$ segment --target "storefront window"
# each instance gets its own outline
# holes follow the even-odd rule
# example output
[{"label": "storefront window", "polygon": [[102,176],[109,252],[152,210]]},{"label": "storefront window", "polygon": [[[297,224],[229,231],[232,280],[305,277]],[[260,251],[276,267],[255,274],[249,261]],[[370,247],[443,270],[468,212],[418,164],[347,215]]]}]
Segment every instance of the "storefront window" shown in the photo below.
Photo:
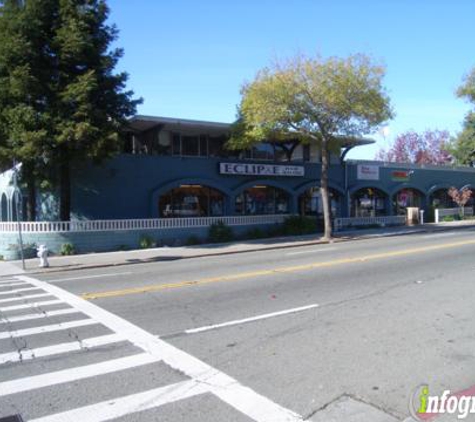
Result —
[{"label": "storefront window", "polygon": [[449,195],[447,189],[439,189],[432,193],[431,198],[431,206],[434,208],[453,208],[457,206]]},{"label": "storefront window", "polygon": [[172,151],[172,140],[171,133],[166,131],[161,131],[158,133],[157,154],[160,155],[171,155]]},{"label": "storefront window", "polygon": [[200,135],[199,138],[199,155],[203,157],[207,157],[208,155],[208,139],[207,135]]},{"label": "storefront window", "polygon": [[212,157],[220,157],[224,156],[224,145],[227,139],[223,136],[209,136],[208,141],[208,146],[209,156]]},{"label": "storefront window", "polygon": [[251,149],[246,150],[245,155],[245,159],[262,160],[274,160],[275,156],[274,149],[274,145],[270,143],[259,143],[250,148]]},{"label": "storefront window", "polygon": [[186,156],[198,156],[199,154],[199,137],[197,136],[182,136],[181,139],[181,155]]},{"label": "storefront window", "polygon": [[387,214],[386,203],[386,194],[375,188],[365,188],[359,190],[353,195],[352,202],[352,216],[357,217],[369,217],[382,216]]},{"label": "storefront window", "polygon": [[284,214],[289,212],[289,197],[287,193],[280,189],[264,185],[262,186],[255,186],[246,190],[241,194],[236,197],[235,208],[236,212],[240,214],[250,215],[265,214]]},{"label": "storefront window", "polygon": [[201,185],[181,185],[179,188],[173,189],[160,197],[159,202],[159,213],[160,217],[168,218],[185,217],[224,216],[224,207],[225,199],[223,194],[217,190]]},{"label": "storefront window", "polygon": [[173,133],[172,136],[172,154],[176,156],[180,156],[181,154],[181,137],[179,133]]},{"label": "storefront window", "polygon": [[406,215],[406,207],[421,207],[422,201],[422,194],[418,191],[414,189],[402,189],[394,195],[393,200],[393,207],[397,215]]},{"label": "storefront window", "polygon": [[[310,215],[317,216],[323,218],[323,208],[321,196],[321,191],[320,187],[312,187],[299,197],[300,214],[305,215]],[[332,189],[329,189],[329,195],[331,211],[332,218],[338,217],[340,213],[340,209],[341,197],[338,192]]]}]

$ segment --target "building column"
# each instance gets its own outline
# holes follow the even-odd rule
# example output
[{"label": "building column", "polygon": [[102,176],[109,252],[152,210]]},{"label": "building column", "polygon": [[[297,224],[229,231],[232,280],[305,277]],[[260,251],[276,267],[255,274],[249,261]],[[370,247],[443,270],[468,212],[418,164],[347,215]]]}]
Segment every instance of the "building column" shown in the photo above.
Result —
[{"label": "building column", "polygon": [[385,200],[386,214],[387,216],[391,216],[394,215],[395,211],[393,207],[392,195],[388,195]]}]

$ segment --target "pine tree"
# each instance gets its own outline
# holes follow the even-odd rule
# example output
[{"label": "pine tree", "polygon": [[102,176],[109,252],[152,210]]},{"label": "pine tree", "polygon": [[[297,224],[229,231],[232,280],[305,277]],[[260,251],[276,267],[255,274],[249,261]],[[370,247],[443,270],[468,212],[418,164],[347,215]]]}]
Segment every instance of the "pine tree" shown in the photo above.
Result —
[{"label": "pine tree", "polygon": [[74,162],[87,159],[97,162],[107,158],[118,152],[120,147],[119,134],[140,101],[132,99],[133,91],[126,91],[127,73],[113,73],[117,63],[124,52],[119,48],[111,49],[111,44],[117,39],[118,31],[116,27],[107,23],[109,8],[104,0],[6,0],[0,5],[0,104],[0,162],[16,159],[23,162],[26,173],[51,178],[48,172],[43,171],[46,163],[56,169],[59,181],[60,203],[60,218],[67,221],[70,217],[70,191],[71,167]]}]

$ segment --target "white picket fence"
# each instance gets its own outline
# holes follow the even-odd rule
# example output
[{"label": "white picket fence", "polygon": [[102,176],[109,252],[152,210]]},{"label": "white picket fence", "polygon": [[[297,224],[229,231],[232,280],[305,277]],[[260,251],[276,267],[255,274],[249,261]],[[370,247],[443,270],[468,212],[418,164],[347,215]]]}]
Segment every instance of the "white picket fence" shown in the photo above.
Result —
[{"label": "white picket fence", "polygon": [[377,217],[361,217],[339,218],[334,219],[334,230],[337,231],[341,230],[344,228],[358,227],[367,226],[377,225],[382,226],[387,226],[404,225],[406,222],[406,216],[381,216]]},{"label": "white picket fence", "polygon": [[[448,216],[456,216],[460,215],[460,208],[442,208],[440,209],[435,209],[434,215],[435,214],[434,220],[435,218],[435,223],[439,223],[442,218]],[[468,217],[472,217],[474,215],[474,211],[473,207],[465,207],[463,211],[463,215]]]},{"label": "white picket fence", "polygon": [[0,222],[0,233],[17,232],[20,224],[21,231],[25,233],[77,232],[113,231],[136,230],[161,229],[182,229],[204,227],[208,227],[214,223],[221,221],[230,226],[268,224],[275,224],[282,223],[288,214],[280,215],[233,216],[211,217],[207,217],[147,219],[98,220],[72,221],[32,222]]}]

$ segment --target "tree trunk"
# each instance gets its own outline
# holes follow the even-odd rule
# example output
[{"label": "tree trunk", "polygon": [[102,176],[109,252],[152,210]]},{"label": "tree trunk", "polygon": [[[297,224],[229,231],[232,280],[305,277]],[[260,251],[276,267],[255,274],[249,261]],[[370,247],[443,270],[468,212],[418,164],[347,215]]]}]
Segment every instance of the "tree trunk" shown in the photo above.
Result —
[{"label": "tree trunk", "polygon": [[322,157],[321,158],[322,163],[321,172],[321,192],[322,204],[324,219],[324,234],[323,239],[329,241],[332,237],[332,230],[331,213],[329,197],[328,182],[329,161],[328,140],[323,139],[322,143],[321,152]]},{"label": "tree trunk", "polygon": [[68,160],[62,158],[60,166],[60,221],[69,221],[70,219],[71,192],[70,175],[70,166]]},{"label": "tree trunk", "polygon": [[24,175],[27,186],[27,195],[26,214],[27,212],[26,219],[28,221],[36,221],[36,207],[37,203],[36,198],[37,193],[36,186],[36,181],[33,169],[31,165],[25,164],[23,170],[24,168]]}]

